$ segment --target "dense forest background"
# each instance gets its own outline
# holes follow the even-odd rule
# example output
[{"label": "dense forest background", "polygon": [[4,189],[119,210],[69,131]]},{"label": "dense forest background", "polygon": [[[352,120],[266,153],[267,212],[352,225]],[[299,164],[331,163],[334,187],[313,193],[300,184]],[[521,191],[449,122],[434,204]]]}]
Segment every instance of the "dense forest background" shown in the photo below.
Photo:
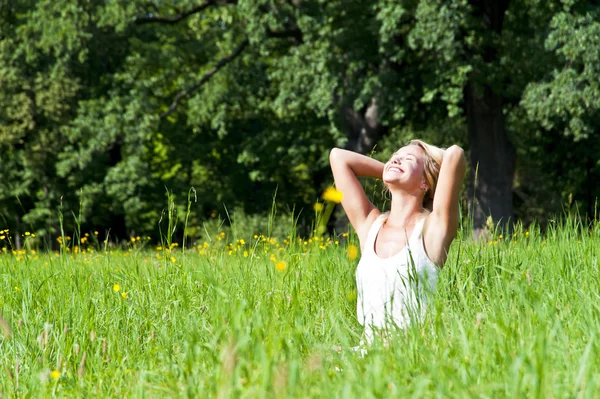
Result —
[{"label": "dense forest background", "polygon": [[[208,222],[230,217],[249,229],[274,211],[285,218],[295,213],[299,226],[310,226],[314,203],[332,179],[328,163],[329,149],[336,145],[384,159],[411,138],[420,138],[442,147],[457,143],[466,149],[470,167],[464,195],[464,208],[478,230],[489,220],[545,223],[571,206],[586,220],[595,219],[600,177],[600,6],[599,1],[553,0],[115,0],[0,0],[0,227],[16,233],[35,232],[39,240],[50,244],[59,232],[61,219],[66,229],[110,231],[115,241],[138,235],[156,236],[169,213],[188,223],[190,237],[201,237]],[[375,185],[370,192],[380,195]]]}]

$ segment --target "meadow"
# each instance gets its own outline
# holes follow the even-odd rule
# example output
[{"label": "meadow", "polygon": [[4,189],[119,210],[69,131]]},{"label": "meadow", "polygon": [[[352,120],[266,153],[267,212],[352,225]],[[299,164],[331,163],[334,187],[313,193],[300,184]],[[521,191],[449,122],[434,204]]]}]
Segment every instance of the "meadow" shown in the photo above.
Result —
[{"label": "meadow", "polygon": [[509,238],[495,233],[484,241],[473,242],[468,231],[460,230],[423,321],[396,333],[386,347],[376,343],[364,356],[350,349],[359,343],[362,330],[356,319],[356,295],[354,272],[358,260],[355,236],[346,234],[304,239],[292,235],[281,240],[262,235],[239,237],[218,233],[186,249],[175,243],[153,243],[142,237],[132,237],[128,249],[111,249],[92,244],[93,231],[74,242],[65,236],[61,252],[14,251],[7,247],[0,256],[0,311],[5,322],[0,331],[0,392],[2,397],[165,397],[250,398],[277,397],[322,398],[428,397],[480,398],[517,397],[536,398],[595,397],[600,389],[600,272],[598,261],[600,226],[582,227],[574,217],[551,225],[543,234],[537,227],[517,228]]}]

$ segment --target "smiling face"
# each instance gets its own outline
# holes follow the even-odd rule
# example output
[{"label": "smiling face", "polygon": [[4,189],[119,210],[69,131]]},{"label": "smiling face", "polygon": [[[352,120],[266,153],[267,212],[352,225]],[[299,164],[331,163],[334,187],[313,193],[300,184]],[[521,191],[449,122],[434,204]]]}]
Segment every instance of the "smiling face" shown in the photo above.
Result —
[{"label": "smiling face", "polygon": [[424,161],[423,163],[424,152],[420,147],[413,145],[403,147],[393,154],[389,161],[384,165],[383,180],[386,185],[391,189],[395,186],[399,187],[408,192],[419,192],[423,193],[423,189],[426,185],[424,175]]}]

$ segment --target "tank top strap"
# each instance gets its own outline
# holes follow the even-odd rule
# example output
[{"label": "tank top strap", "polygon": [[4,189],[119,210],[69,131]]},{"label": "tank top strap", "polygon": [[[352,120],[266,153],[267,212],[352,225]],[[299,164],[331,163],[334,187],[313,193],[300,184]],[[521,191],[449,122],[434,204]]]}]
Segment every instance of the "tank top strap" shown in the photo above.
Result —
[{"label": "tank top strap", "polygon": [[414,230],[413,237],[419,239],[423,236],[422,235],[426,218],[428,217],[426,216],[425,216],[415,225]]},{"label": "tank top strap", "polygon": [[411,249],[422,248],[423,244],[423,232],[425,221],[427,217],[427,216],[421,219],[415,226],[409,240],[409,246],[413,248]]},{"label": "tank top strap", "polygon": [[378,216],[372,224],[369,230],[363,253],[370,251],[374,252],[374,246],[375,240],[380,229],[383,224],[389,215],[389,212],[385,212]]}]

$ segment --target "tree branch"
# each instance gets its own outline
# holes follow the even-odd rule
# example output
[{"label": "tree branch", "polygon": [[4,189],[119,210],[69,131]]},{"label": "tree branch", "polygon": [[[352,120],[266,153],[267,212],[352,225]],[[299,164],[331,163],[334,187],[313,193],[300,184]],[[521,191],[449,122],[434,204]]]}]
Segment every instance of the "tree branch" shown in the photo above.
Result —
[{"label": "tree branch", "polygon": [[237,0],[207,0],[206,2],[198,6],[174,16],[168,17],[161,17],[157,15],[153,15],[149,13],[147,17],[139,17],[135,19],[134,23],[139,25],[149,23],[160,23],[173,24],[177,23],[191,15],[200,12],[209,7],[214,5],[229,4],[233,4],[237,2]]},{"label": "tree branch", "polygon": [[302,32],[299,28],[295,27],[287,30],[272,30],[269,28],[267,28],[267,37],[272,38],[290,38],[294,40],[298,44],[303,44],[303,36]]},{"label": "tree branch", "polygon": [[239,46],[230,54],[218,61],[213,68],[203,75],[201,79],[197,82],[186,89],[179,92],[174,99],[168,110],[161,114],[161,118],[165,118],[174,112],[183,99],[187,97],[193,92],[200,88],[204,84],[215,74],[222,68],[238,56],[250,42],[246,39],[241,42]]}]

